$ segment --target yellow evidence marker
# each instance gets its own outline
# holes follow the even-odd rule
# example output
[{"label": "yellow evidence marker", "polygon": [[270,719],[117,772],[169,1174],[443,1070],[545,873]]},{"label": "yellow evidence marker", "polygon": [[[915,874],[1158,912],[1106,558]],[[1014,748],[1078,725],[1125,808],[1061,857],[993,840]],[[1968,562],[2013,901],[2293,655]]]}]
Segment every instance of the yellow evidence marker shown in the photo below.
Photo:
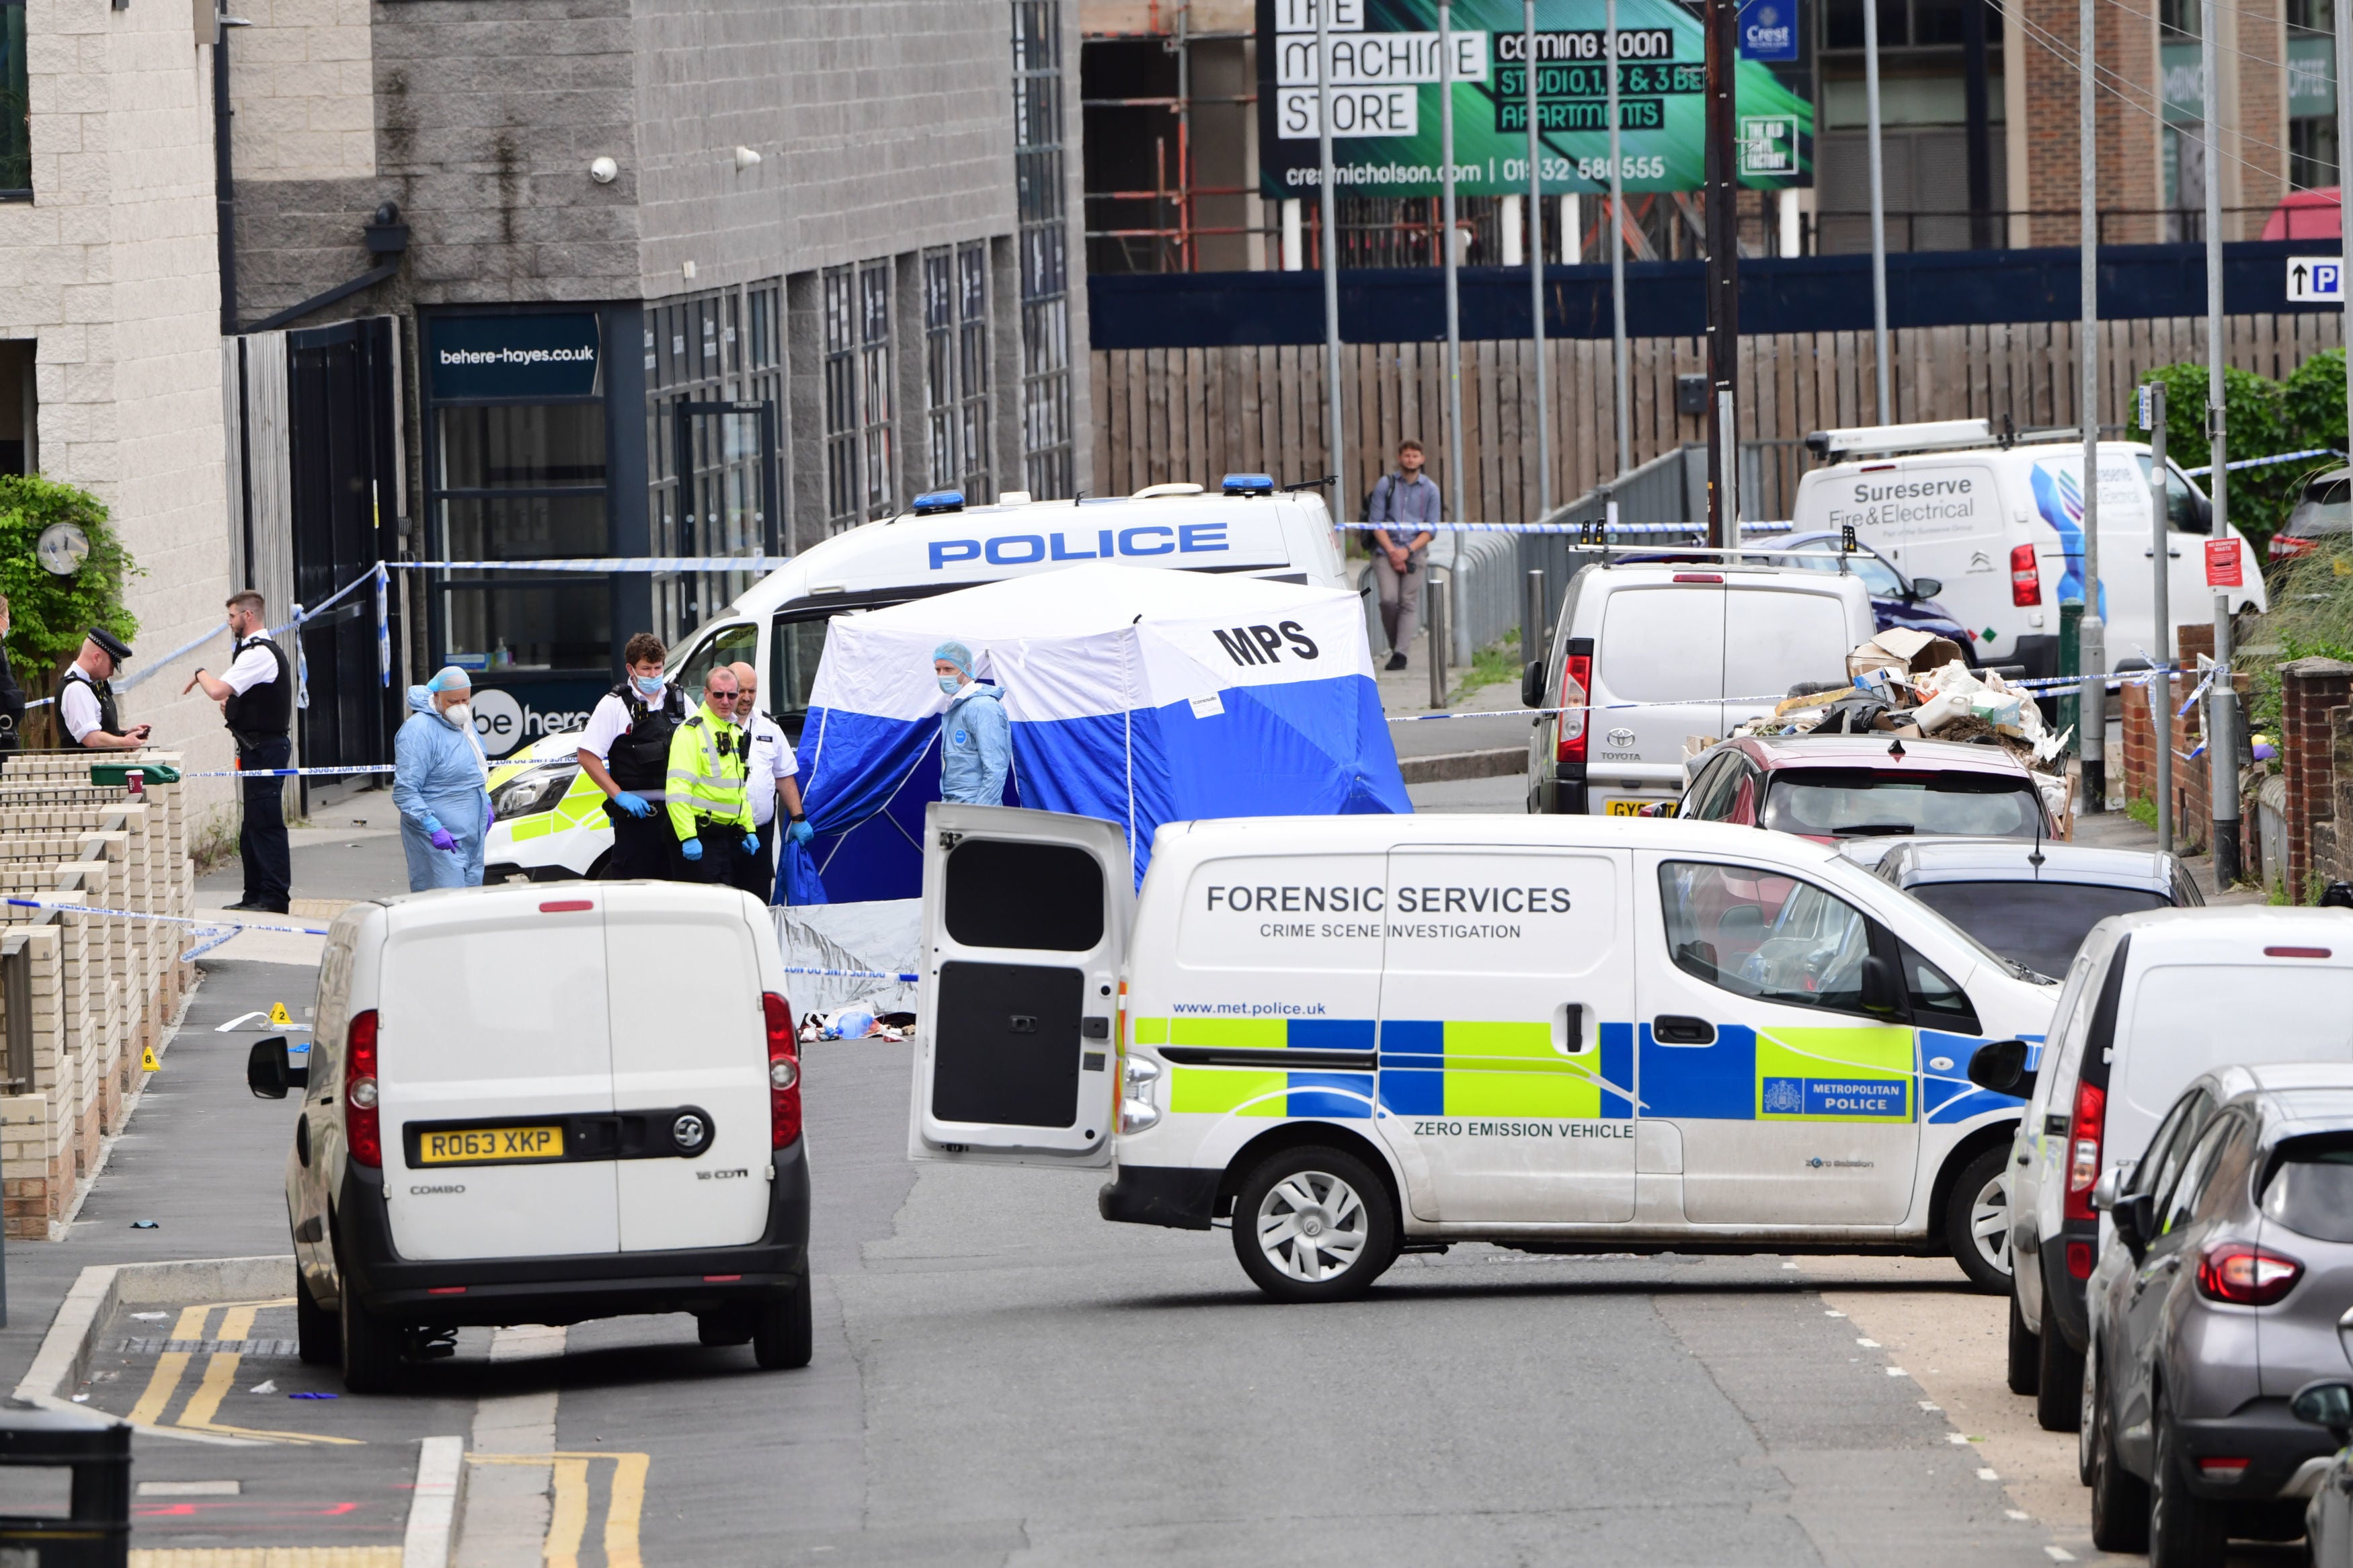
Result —
[{"label": "yellow evidence marker", "polygon": [[268,1023],[273,1026],[286,1026],[291,1025],[291,1019],[286,1005],[281,1002],[273,1004],[269,1015]]},{"label": "yellow evidence marker", "polygon": [[152,1072],[160,1070],[160,1063],[152,1046],[142,1048],[142,1071]]}]

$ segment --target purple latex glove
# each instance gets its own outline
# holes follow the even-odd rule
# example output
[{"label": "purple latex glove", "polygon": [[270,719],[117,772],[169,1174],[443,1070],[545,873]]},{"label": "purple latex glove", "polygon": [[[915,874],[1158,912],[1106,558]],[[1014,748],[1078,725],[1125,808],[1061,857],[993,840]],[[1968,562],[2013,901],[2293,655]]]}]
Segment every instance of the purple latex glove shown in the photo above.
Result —
[{"label": "purple latex glove", "polygon": [[456,853],[457,844],[454,838],[446,828],[438,828],[430,835],[430,842],[435,848],[448,852]]},{"label": "purple latex glove", "polygon": [[495,825],[497,818],[494,805],[486,799],[484,830],[486,834]]}]

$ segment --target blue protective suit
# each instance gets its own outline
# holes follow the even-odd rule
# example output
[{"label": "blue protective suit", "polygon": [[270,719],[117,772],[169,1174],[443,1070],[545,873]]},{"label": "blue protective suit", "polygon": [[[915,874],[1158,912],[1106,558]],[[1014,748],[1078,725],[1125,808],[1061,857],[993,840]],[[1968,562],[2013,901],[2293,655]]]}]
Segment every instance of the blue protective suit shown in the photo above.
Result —
[{"label": "blue protective suit", "polygon": [[941,799],[948,803],[1000,805],[1011,761],[1010,722],[1001,705],[1002,689],[974,682],[963,686],[942,718]]},{"label": "blue protective suit", "polygon": [[[472,734],[451,725],[434,707],[433,694],[422,685],[408,688],[407,701],[412,712],[396,734],[393,801],[398,810],[411,890],[480,885],[482,880],[485,842],[491,816],[481,756]],[[430,837],[437,827],[448,831],[457,843],[456,853],[434,847]]]}]

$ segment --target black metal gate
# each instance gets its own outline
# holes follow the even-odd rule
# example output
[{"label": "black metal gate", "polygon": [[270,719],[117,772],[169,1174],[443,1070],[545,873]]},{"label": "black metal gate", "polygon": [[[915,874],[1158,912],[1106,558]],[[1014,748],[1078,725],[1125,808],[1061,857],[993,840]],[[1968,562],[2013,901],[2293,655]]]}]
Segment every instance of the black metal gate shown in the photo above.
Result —
[{"label": "black metal gate", "polygon": [[[396,559],[397,363],[394,320],[375,318],[288,333],[292,555],[296,602],[307,606],[322,603],[383,559]],[[304,626],[301,637],[303,704],[297,712],[300,761],[304,767],[353,766],[388,763],[403,694],[386,686],[381,667],[374,587],[363,584]],[[303,781],[305,808],[323,792],[330,797],[386,780],[378,777]],[[401,647],[396,584],[386,607],[395,619],[385,652]],[[289,612],[272,605],[273,621]]]}]

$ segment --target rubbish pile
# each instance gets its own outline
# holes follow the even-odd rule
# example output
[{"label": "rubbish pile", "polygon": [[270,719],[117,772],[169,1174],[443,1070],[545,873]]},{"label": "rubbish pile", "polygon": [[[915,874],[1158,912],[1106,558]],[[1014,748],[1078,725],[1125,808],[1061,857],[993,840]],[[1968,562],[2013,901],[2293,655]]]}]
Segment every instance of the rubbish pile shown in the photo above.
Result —
[{"label": "rubbish pile", "polygon": [[1817,733],[1883,733],[1898,737],[1999,744],[2038,775],[2042,792],[2063,816],[2068,794],[2063,758],[2072,730],[2052,733],[2031,693],[2011,689],[1996,671],[1969,669],[1958,645],[1947,638],[1908,628],[1883,631],[1851,651],[1847,660],[1848,683],[1797,691],[1767,713],[1738,726],[1733,734],[1775,738]]}]

